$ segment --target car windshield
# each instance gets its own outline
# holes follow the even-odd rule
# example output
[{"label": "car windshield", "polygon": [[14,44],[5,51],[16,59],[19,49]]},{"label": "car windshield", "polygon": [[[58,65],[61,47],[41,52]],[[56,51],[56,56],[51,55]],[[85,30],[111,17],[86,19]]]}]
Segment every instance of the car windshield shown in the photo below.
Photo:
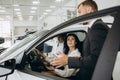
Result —
[{"label": "car windshield", "polygon": [[[32,43],[34,43],[35,40],[37,40],[38,38],[41,38],[47,32],[47,30],[44,30],[44,31],[37,31],[36,33],[32,34],[20,41],[20,42],[16,43],[11,47],[6,50],[2,54],[0,54],[0,61],[9,55],[14,54],[15,56],[19,54],[19,52],[21,52],[24,51],[29,45],[31,45]],[[18,52],[18,51],[20,51]],[[17,53],[16,53],[17,52]],[[10,57],[9,58],[10,58]]]}]

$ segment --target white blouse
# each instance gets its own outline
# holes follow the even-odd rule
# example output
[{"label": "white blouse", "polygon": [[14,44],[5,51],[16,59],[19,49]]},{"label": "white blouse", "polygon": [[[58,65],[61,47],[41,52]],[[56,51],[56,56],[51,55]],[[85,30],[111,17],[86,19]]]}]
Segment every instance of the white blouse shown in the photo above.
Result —
[{"label": "white blouse", "polygon": [[[73,68],[69,68],[67,64],[65,67],[64,65],[64,70],[56,69],[55,68],[55,73],[60,76],[63,77],[68,77],[76,75],[76,74],[80,69]],[[77,49],[73,51],[68,53],[68,57],[80,57],[81,55],[81,53],[77,50],[79,49]]]}]

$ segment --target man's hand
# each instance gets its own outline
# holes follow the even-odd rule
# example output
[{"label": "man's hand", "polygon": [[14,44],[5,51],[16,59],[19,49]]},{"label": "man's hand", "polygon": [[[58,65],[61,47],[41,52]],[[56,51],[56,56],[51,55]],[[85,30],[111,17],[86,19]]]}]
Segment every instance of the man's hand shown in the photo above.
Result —
[{"label": "man's hand", "polygon": [[60,53],[58,58],[56,58],[52,59],[50,64],[53,66],[55,66],[55,68],[59,68],[68,64],[68,56],[62,53],[61,55]]}]

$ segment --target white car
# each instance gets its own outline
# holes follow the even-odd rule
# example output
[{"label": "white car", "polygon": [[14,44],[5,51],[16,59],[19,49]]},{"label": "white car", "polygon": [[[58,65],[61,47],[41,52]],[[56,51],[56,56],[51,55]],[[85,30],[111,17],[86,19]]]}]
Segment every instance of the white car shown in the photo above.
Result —
[{"label": "white car", "polygon": [[[120,42],[120,36],[119,38],[120,32],[120,26],[119,28],[120,22],[120,6],[116,6],[118,7],[115,7],[103,10],[93,13],[89,14],[74,18],[61,24],[50,30],[38,31],[35,33],[31,35],[30,35],[21,41],[15,44],[11,47],[6,50],[0,54],[0,80],[34,80],[68,80],[71,78],[63,78],[52,74],[47,71],[34,71],[29,63],[28,58],[27,56],[36,48],[42,48],[43,52],[48,54],[52,51],[51,50],[47,51],[44,51],[44,46],[46,42],[49,47],[52,43],[54,46],[55,38],[55,37],[59,35],[60,34],[67,34],[72,33],[76,34],[79,38],[81,42],[81,46],[84,41],[86,37],[86,35],[87,29],[89,25],[81,25],[84,21],[98,18],[102,18],[104,22],[105,22],[111,27],[106,39],[99,58],[93,75],[92,80],[111,80],[112,77],[113,79],[114,80],[120,80],[120,78],[117,73],[119,73],[120,69],[115,70],[117,69],[115,68],[119,68],[113,65],[119,65],[118,61],[115,61],[117,54],[119,50]],[[112,20],[108,18],[112,16]],[[82,51],[82,46],[81,49]]]}]

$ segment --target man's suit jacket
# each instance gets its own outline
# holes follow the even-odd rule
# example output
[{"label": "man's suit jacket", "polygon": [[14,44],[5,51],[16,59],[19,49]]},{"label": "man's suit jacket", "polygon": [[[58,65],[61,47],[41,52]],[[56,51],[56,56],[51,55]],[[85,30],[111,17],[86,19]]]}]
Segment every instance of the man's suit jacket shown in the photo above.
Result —
[{"label": "man's suit jacket", "polygon": [[96,20],[89,31],[88,30],[88,34],[84,43],[83,48],[83,56],[79,58],[69,57],[68,60],[68,64],[70,68],[80,68],[80,70],[77,74],[76,76],[76,80],[91,80],[92,75],[96,64],[98,58],[103,45],[107,34],[109,29],[107,25],[106,24],[101,21],[103,20]]}]

